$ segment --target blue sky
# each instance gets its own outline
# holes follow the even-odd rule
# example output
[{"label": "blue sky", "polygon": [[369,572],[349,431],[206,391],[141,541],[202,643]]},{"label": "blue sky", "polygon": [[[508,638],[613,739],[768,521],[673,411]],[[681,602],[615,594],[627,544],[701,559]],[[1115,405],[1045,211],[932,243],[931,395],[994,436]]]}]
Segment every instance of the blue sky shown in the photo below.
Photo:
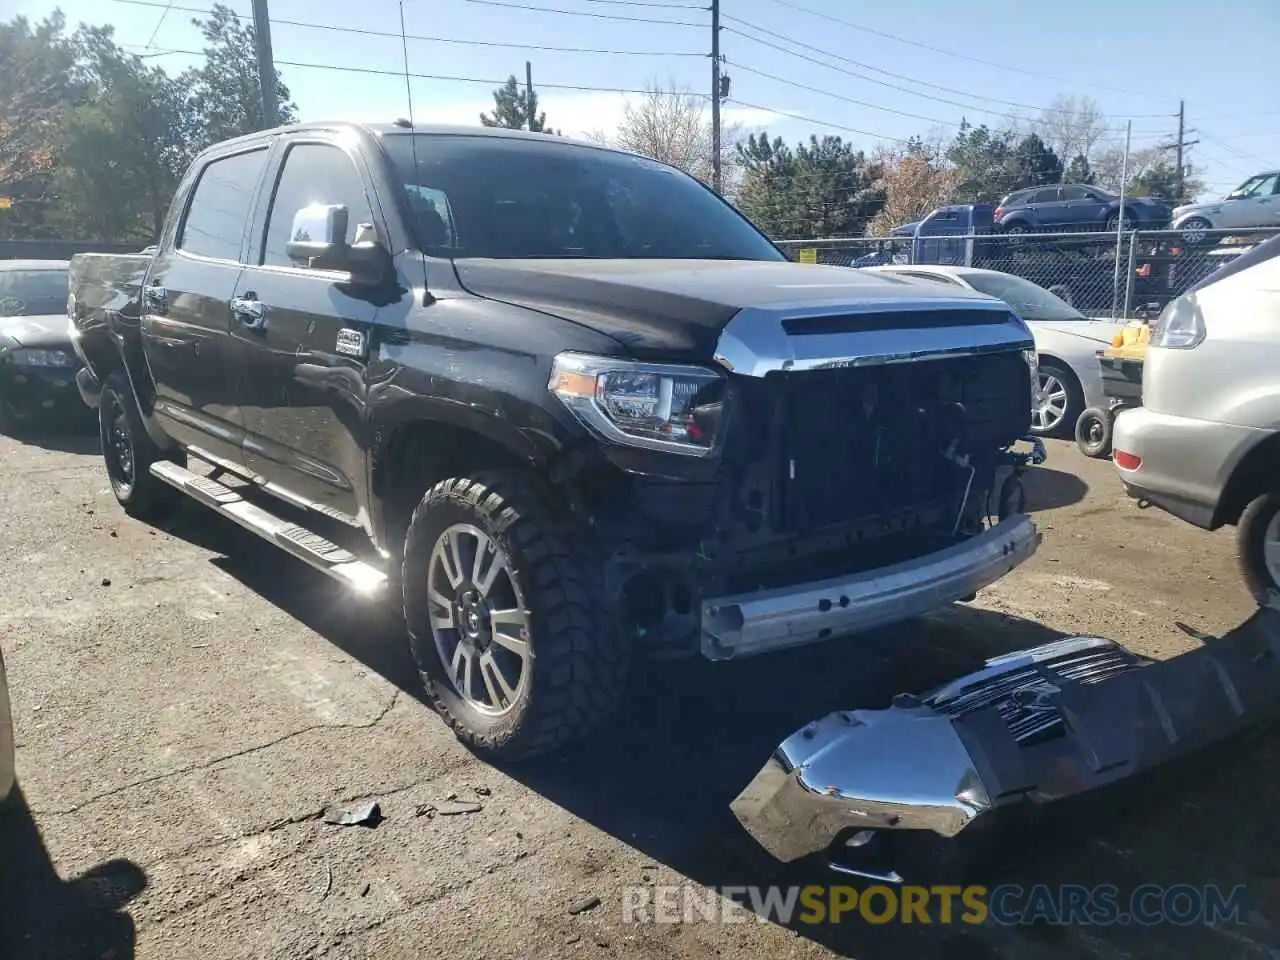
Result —
[{"label": "blue sky", "polygon": [[[1276,61],[1280,54],[1280,1],[1239,0],[1215,14],[1205,0],[1076,0],[1066,14],[1058,4],[979,0],[959,4],[920,0],[858,5],[831,0],[722,0],[722,50],[733,87],[725,118],[792,139],[835,132],[868,149],[879,140],[937,131],[951,134],[962,117],[995,125],[1033,116],[1057,94],[1092,96],[1121,136],[1126,118],[1133,121],[1135,148],[1173,138],[1179,96],[1186,99],[1192,162],[1204,169],[1210,194],[1219,195],[1259,170],[1280,166],[1280,103]],[[640,89],[652,78],[702,91],[709,89],[709,13],[694,0],[404,0],[407,33],[453,41],[409,40],[411,71],[449,79],[414,79],[414,110],[419,119],[473,124],[492,103],[489,90],[511,72],[522,78],[528,59],[548,121],[573,136],[615,127],[628,89]],[[406,114],[404,77],[315,69],[288,62],[399,71],[402,63],[399,39],[275,23],[274,53],[303,118],[385,119]],[[163,0],[62,0],[3,0],[4,7],[37,19],[60,5],[70,22],[114,23],[117,40],[135,52],[200,50],[200,39],[185,8],[208,8],[210,0],[177,0],[166,14]],[[400,28],[397,0],[269,0],[272,19],[395,33]],[[467,44],[463,40],[520,45],[596,48],[613,54],[578,53]],[[154,60],[175,73],[193,62],[190,56],[164,53]],[[576,16],[492,4],[513,3],[589,14]],[[250,19],[250,0],[234,0],[227,4]],[[606,18],[679,21],[689,26]]]}]

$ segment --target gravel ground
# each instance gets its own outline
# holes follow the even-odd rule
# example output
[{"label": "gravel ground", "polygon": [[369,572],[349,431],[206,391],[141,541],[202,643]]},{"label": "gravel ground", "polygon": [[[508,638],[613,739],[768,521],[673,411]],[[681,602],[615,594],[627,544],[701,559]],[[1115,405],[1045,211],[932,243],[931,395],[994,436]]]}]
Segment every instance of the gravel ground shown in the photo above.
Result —
[{"label": "gravel ground", "polygon": [[[892,693],[942,679],[988,654],[1071,633],[1101,634],[1154,657],[1169,657],[1198,643],[1179,624],[1215,635],[1242,623],[1253,609],[1236,576],[1231,530],[1207,535],[1125,498],[1109,463],[1084,460],[1069,444],[1053,443],[1031,491],[1046,541],[1034,560],[969,604],[908,628],[731,665],[690,664],[642,672],[629,710],[597,744],[554,761],[501,771],[472,759],[423,705],[400,627],[389,612],[358,604],[326,579],[190,503],[164,530],[127,519],[113,501],[92,442],[72,439],[21,442],[0,436],[0,562],[5,572],[0,634],[14,699],[21,792],[0,833],[0,958],[238,958],[607,957],[949,957],[1280,957],[1280,809],[1274,772],[1280,736],[1263,733],[1183,771],[1175,782],[1123,796],[1065,838],[1068,850],[1030,856],[1024,881],[1248,885],[1251,906],[1242,925],[1031,928],[847,924],[790,928],[773,923],[642,925],[622,923],[621,888],[648,883],[748,884],[770,879],[743,851],[726,805],[781,737],[828,708],[882,705]],[[376,799],[384,819],[376,828],[327,825],[322,811]],[[459,816],[434,812],[452,797],[481,807]]]}]

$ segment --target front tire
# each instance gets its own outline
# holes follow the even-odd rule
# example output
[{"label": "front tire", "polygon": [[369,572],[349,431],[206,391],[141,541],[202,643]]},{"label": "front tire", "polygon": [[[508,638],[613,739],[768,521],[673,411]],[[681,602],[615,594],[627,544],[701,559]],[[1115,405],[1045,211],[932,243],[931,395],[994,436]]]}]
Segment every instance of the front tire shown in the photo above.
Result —
[{"label": "front tire", "polygon": [[1192,217],[1183,223],[1179,228],[1180,234],[1185,243],[1193,247],[1203,247],[1212,245],[1215,241],[1207,232],[1212,229],[1212,224],[1207,219],[1200,217]]},{"label": "front tire", "polygon": [[1240,568],[1249,590],[1260,604],[1280,607],[1280,491],[1273,491],[1257,498],[1246,507],[1237,525],[1237,539]]},{"label": "front tire", "polygon": [[1031,430],[1036,436],[1051,436],[1070,435],[1084,406],[1083,395],[1074,375],[1069,370],[1050,362],[1040,364],[1038,370],[1038,388],[1034,403]]},{"label": "front tire", "polygon": [[151,439],[145,429],[132,391],[122,374],[114,372],[105,379],[98,407],[100,439],[105,466],[116,499],[130,516],[145,521],[158,521],[168,516],[181,500],[181,494],[150,473],[152,463],[169,458]]},{"label": "front tire", "polygon": [[607,600],[601,568],[582,530],[546,487],[515,472],[494,472],[467,479],[446,479],[427,491],[413,514],[406,537],[402,577],[404,609],[414,657],[431,704],[464,744],[490,759],[511,761],[551,752],[598,729],[615,709],[627,684],[630,651]]},{"label": "front tire", "polygon": [[1111,412],[1097,407],[1090,407],[1083,411],[1076,422],[1075,436],[1078,447],[1085,456],[1097,459],[1106,458],[1112,450],[1114,419]]}]

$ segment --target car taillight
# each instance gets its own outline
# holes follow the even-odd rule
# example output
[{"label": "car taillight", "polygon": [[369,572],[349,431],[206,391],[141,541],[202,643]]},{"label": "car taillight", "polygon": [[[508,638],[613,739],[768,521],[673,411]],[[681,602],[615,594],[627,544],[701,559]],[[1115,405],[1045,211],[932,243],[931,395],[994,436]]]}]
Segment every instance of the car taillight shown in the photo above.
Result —
[{"label": "car taillight", "polygon": [[1003,207],[997,207],[994,211],[993,215],[993,219],[998,219],[1002,216],[1003,212]]},{"label": "car taillight", "polygon": [[1113,451],[1113,462],[1121,469],[1132,471],[1136,471],[1141,466],[1142,460],[1140,456],[1124,451],[1118,450]]}]

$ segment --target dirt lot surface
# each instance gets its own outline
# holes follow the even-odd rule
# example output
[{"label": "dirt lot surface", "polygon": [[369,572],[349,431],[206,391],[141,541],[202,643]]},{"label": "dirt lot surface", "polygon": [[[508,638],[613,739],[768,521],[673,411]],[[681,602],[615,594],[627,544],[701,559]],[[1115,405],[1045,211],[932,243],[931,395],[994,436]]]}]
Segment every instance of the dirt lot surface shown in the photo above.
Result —
[{"label": "dirt lot surface", "polygon": [[[1032,857],[1024,881],[1247,885],[1251,904],[1241,925],[1044,927],[930,925],[624,924],[623,886],[691,882],[718,886],[768,882],[748,865],[726,805],[784,735],[827,709],[883,705],[892,693],[940,680],[994,652],[1079,632],[1105,635],[1158,658],[1199,643],[1176,623],[1214,635],[1240,624],[1253,609],[1235,574],[1232,531],[1209,535],[1126,499],[1109,463],[1086,461],[1069,445],[1055,442],[1031,492],[1046,541],[1033,561],[968,605],[905,629],[731,665],[692,664],[642,672],[628,712],[597,744],[561,759],[502,772],[470,757],[423,704],[401,632],[389,613],[357,604],[326,579],[190,503],[164,530],[127,519],[116,506],[90,442],[0,439],[0,564],[4,565],[0,636],[14,697],[21,795],[0,832],[0,956],[168,960],[235,958],[752,958],[1277,957],[1280,938],[1280,736],[1268,732],[1231,747],[1171,785],[1117,802],[1052,858]],[[384,819],[376,828],[328,825],[321,811],[376,799]],[[458,816],[429,811],[454,796],[481,808]]]}]

